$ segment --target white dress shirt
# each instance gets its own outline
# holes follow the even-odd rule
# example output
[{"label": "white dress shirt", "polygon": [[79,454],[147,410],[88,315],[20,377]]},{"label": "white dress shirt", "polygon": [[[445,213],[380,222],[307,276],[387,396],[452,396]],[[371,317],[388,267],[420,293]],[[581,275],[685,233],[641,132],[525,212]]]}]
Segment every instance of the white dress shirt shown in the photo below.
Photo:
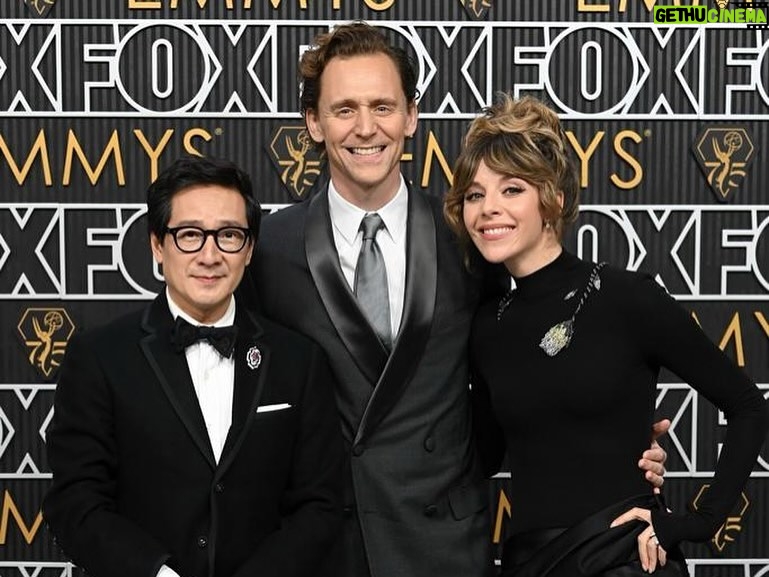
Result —
[{"label": "white dress shirt", "polygon": [[[376,236],[376,241],[383,255],[387,274],[391,325],[393,340],[397,335],[402,317],[405,287],[406,259],[406,240],[408,205],[408,189],[401,174],[400,186],[394,198],[375,212],[382,218],[385,228],[379,230]],[[333,236],[342,271],[350,288],[354,290],[355,270],[362,243],[362,233],[359,229],[362,219],[368,212],[352,204],[341,196],[330,181],[328,188],[329,211],[333,227]]]},{"label": "white dress shirt", "polygon": [[[206,341],[198,341],[185,349],[185,355],[194,387],[206,426],[217,464],[220,458],[232,420],[232,411],[234,384],[234,358],[224,358]],[[235,314],[235,300],[232,296],[230,303],[224,315],[210,326],[228,326],[234,324]],[[169,308],[174,318],[180,316],[195,326],[202,324],[182,311],[172,299],[166,290]]]}]

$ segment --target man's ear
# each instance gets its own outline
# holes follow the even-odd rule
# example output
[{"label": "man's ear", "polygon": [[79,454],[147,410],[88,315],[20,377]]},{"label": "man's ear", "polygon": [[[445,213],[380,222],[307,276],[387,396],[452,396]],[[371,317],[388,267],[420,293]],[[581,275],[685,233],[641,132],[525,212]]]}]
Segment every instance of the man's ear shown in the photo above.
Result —
[{"label": "man's ear", "polygon": [[305,123],[307,130],[314,142],[319,143],[324,142],[325,138],[318,116],[317,111],[313,109],[309,109],[305,111]]},{"label": "man's ear", "polygon": [[408,105],[407,116],[407,120],[405,130],[405,134],[407,138],[411,138],[415,133],[417,128],[418,116],[418,109],[415,101],[413,101]]},{"label": "man's ear", "polygon": [[150,238],[149,236],[151,250],[154,258],[156,262],[161,266],[163,262],[163,247],[162,243],[154,232],[150,234]]}]

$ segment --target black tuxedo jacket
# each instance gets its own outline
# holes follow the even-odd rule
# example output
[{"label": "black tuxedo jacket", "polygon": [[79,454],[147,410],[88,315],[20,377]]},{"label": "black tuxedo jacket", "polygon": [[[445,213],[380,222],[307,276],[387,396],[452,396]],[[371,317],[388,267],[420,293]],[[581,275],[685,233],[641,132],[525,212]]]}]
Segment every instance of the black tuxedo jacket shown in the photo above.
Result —
[{"label": "black tuxedo jacket", "polygon": [[[234,354],[235,373],[232,423],[221,458],[216,464],[184,354],[174,352],[169,341],[173,320],[163,294],[144,311],[127,316],[99,329],[77,336],[70,342],[56,391],[54,417],[46,439],[54,482],[44,501],[44,516],[64,552],[94,577],[153,577],[164,562],[184,577],[311,576],[338,531],[341,518],[340,473],[343,452],[339,424],[335,412],[330,372],[324,353],[306,338],[268,321],[256,318],[239,304],[235,312],[239,332]],[[259,411],[260,406],[291,404],[283,410]],[[257,349],[262,356],[259,365],[254,367]]]},{"label": "black tuxedo jacket", "polygon": [[474,577],[488,574],[491,568],[487,486],[480,473],[472,443],[468,387],[467,342],[474,305],[472,285],[464,270],[455,240],[443,223],[440,201],[412,191],[408,194],[407,265],[403,318],[391,355],[387,354],[360,308],[343,275],[335,248],[326,187],[308,201],[279,211],[265,218],[252,267],[252,281],[265,314],[316,340],[327,353],[336,377],[336,396],[348,457],[343,535],[323,574],[344,577],[425,577]]}]

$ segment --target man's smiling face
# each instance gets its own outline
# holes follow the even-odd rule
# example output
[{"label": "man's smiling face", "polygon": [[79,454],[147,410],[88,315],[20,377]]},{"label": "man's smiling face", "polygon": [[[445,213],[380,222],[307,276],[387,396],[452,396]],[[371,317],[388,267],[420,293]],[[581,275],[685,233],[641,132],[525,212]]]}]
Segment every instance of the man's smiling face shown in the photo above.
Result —
[{"label": "man's smiling face", "polygon": [[414,134],[418,117],[415,104],[407,101],[396,66],[390,58],[382,53],[344,58],[335,56],[326,66],[322,74],[317,110],[307,110],[306,117],[308,130],[315,141],[324,143],[328,157],[331,178],[338,192],[350,202],[363,208],[377,208],[391,199],[397,191],[400,183],[400,160],[403,152],[405,138]]}]

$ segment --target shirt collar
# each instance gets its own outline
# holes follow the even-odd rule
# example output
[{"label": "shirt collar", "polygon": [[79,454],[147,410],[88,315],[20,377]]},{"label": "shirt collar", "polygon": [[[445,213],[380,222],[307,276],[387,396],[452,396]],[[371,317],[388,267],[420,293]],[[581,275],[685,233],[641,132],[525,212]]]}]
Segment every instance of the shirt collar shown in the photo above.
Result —
[{"label": "shirt collar", "polygon": [[[172,299],[169,292],[168,287],[167,286],[165,291],[169,309],[174,319],[176,319],[178,315],[193,325],[197,326],[201,325],[201,323],[183,311]],[[233,295],[231,295],[230,301],[227,309],[223,316],[213,323],[208,324],[205,326],[229,326],[234,324],[235,316],[235,300]]]},{"label": "shirt collar", "polygon": [[328,197],[330,217],[334,226],[347,243],[352,245],[358,234],[361,221],[365,215],[371,212],[375,212],[380,215],[391,237],[396,241],[401,238],[406,227],[408,204],[408,189],[404,179],[401,174],[399,188],[396,194],[387,204],[375,211],[365,211],[342,197],[335,188],[331,180],[328,186]]}]

